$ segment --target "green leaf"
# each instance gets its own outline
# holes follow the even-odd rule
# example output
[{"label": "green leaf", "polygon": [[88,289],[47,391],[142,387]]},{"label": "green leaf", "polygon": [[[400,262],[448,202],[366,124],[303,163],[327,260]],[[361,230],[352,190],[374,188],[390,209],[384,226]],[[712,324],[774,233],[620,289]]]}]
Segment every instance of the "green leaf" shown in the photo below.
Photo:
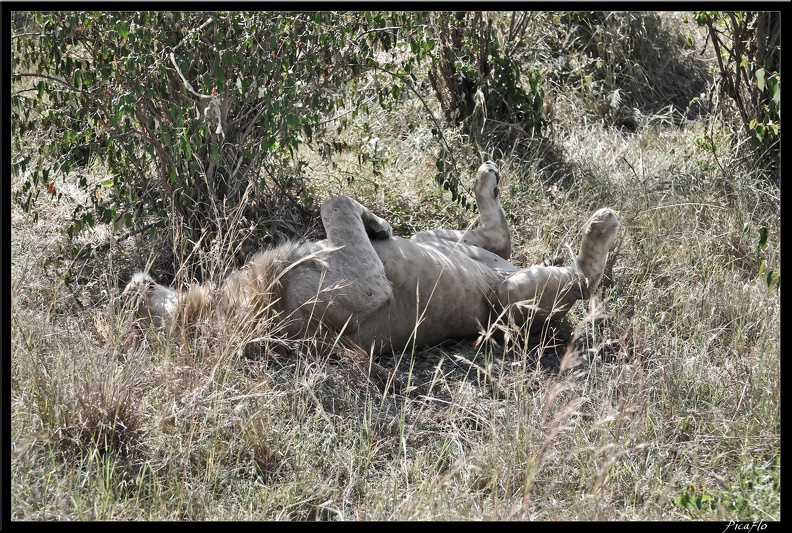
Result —
[{"label": "green leaf", "polygon": [[755,74],[757,82],[757,87],[758,87],[760,91],[764,91],[765,85],[765,69],[761,68],[757,70]]},{"label": "green leaf", "polygon": [[759,235],[758,246],[760,250],[764,248],[766,246],[768,237],[768,232],[766,227],[760,227],[758,230]]}]

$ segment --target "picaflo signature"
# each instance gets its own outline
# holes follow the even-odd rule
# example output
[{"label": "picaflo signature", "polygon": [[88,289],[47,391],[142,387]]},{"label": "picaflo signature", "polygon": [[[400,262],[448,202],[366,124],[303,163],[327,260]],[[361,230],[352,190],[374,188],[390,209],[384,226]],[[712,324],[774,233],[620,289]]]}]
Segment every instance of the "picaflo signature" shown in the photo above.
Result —
[{"label": "picaflo signature", "polygon": [[742,522],[730,520],[728,524],[722,533],[725,533],[730,530],[735,531],[739,531],[745,533],[752,533],[755,528],[756,532],[765,530],[767,527],[767,523],[765,523],[761,520],[755,520],[752,522]]}]

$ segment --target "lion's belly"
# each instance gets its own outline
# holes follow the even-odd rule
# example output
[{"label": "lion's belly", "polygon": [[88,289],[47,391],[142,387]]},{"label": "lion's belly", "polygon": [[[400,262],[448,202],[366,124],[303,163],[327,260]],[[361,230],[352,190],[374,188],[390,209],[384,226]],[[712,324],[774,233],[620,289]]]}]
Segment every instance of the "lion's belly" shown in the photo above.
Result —
[{"label": "lion's belly", "polygon": [[361,323],[357,333],[350,336],[366,350],[374,345],[375,350],[399,350],[414,343],[416,346],[439,343],[447,339],[473,337],[488,324],[491,310],[490,299],[498,282],[506,276],[499,268],[493,268],[479,257],[473,259],[459,248],[447,255],[449,251],[399,238],[372,242],[384,266],[386,276],[392,285],[393,299],[372,316]]}]

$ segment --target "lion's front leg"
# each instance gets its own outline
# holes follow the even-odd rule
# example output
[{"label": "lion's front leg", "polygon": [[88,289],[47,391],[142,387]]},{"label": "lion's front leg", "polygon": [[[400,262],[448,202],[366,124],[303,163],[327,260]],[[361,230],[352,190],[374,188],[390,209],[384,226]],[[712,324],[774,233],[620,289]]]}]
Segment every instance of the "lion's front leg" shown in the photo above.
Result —
[{"label": "lion's front leg", "polygon": [[389,224],[356,201],[346,196],[338,196],[327,201],[322,205],[321,212],[322,220],[326,230],[328,243],[338,249],[329,253],[327,261],[329,266],[325,274],[326,282],[337,284],[338,290],[334,291],[331,318],[334,322],[346,321],[351,314],[356,321],[362,321],[392,299],[393,295],[391,285],[386,276],[383,264],[370,242],[369,234],[379,239],[386,239],[391,236],[392,230]]},{"label": "lion's front leg", "polygon": [[392,287],[385,274],[384,267],[372,245],[369,234],[376,238],[388,238],[392,232],[390,226],[356,201],[346,196],[339,196],[326,201],[321,208],[322,219],[327,235],[327,241],[306,245],[303,263],[292,269],[284,279],[284,297],[287,309],[294,312],[293,318],[302,324],[312,323],[318,320],[331,326],[336,331],[344,330],[348,334],[353,334],[359,324],[378,311],[393,298]]}]

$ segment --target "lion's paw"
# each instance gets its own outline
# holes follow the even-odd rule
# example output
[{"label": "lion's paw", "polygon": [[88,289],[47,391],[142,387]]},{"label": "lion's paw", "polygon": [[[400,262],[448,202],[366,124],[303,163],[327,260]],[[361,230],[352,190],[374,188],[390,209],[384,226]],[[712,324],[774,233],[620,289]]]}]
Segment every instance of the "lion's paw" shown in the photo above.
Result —
[{"label": "lion's paw", "polygon": [[499,170],[496,164],[490,160],[481,165],[478,171],[475,189],[477,194],[482,195],[491,190],[496,198],[498,197],[498,190],[497,186],[500,178]]},{"label": "lion's paw", "polygon": [[387,239],[391,237],[393,232],[392,228],[388,222],[370,212],[368,216],[364,216],[363,220],[367,235],[372,239]]}]

